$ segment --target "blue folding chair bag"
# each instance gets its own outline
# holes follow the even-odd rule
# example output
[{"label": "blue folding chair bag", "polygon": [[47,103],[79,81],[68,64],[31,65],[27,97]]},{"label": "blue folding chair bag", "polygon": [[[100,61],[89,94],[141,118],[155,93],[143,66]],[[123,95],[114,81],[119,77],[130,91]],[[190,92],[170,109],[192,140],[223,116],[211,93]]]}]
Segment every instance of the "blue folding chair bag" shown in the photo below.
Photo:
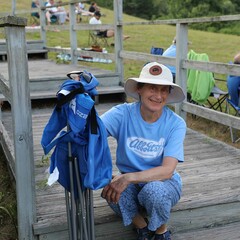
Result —
[{"label": "blue folding chair bag", "polygon": [[[58,181],[66,190],[70,192],[70,185],[69,164],[68,147],[69,139],[67,138],[64,139],[57,144],[51,157],[50,172],[52,174],[56,166],[59,172],[59,177]],[[82,183],[88,171],[86,161],[86,150],[87,144],[84,145],[80,145],[73,142],[71,142],[71,149],[72,159],[76,158],[81,160],[79,162],[78,160],[79,166],[79,170]],[[74,180],[76,183],[75,173],[73,173],[74,175]],[[75,187],[75,194],[77,197],[77,191]]]},{"label": "blue folding chair bag", "polygon": [[[69,143],[71,143],[71,154],[73,159],[77,158],[80,176],[84,188],[88,188],[94,190],[96,190],[105,186],[111,181],[112,175],[112,161],[110,151],[108,146],[106,129],[96,112],[94,106],[94,102],[88,93],[95,94],[96,90],[95,88],[98,83],[95,77],[89,73],[90,79],[89,83],[82,78],[81,82],[73,80],[68,80],[63,83],[59,92],[58,93],[58,103],[53,112],[43,132],[41,143],[45,154],[49,153],[51,149],[55,148],[51,157],[50,170],[50,175],[57,167],[59,174],[57,181],[66,189],[70,192],[69,153]],[[66,131],[59,132],[68,125],[71,127]],[[97,130],[92,131],[93,125]],[[74,180],[76,183],[76,178],[74,173]],[[95,122],[91,120],[95,118]],[[84,90],[82,87],[84,84]]]},{"label": "blue folding chair bag", "polygon": [[[57,144],[55,143],[50,144],[52,141],[63,128],[66,127],[67,123],[67,117],[65,113],[65,110],[63,109],[57,111],[55,107],[51,116],[46,126],[45,127],[42,135],[41,144],[43,148],[44,152],[45,155],[49,153],[52,148]],[[61,122],[60,120],[61,118]]]},{"label": "blue folding chair bag", "polygon": [[91,134],[91,128],[88,129],[89,133],[88,152],[87,161],[88,169],[92,170],[88,171],[84,179],[84,186],[91,189],[97,189],[101,188],[105,186],[111,181],[112,177],[112,160],[107,140],[107,133],[105,127],[102,122],[98,115],[97,117],[97,121],[98,129],[97,134]]},{"label": "blue folding chair bag", "polygon": [[73,131],[73,132],[77,133],[81,132],[86,124],[86,121],[90,111],[92,108],[94,104],[94,102],[90,96],[86,94],[78,94],[70,103],[68,109],[68,120],[70,127]]},{"label": "blue folding chair bag", "polygon": [[56,145],[53,153],[51,157],[50,174],[55,170],[56,166],[59,172],[59,177],[58,182],[66,189],[70,191],[69,161],[68,152],[68,143],[71,142],[71,150],[72,158],[77,158],[78,162],[79,170],[82,182],[84,187],[89,189],[96,190],[101,188],[105,186],[111,181],[112,175],[112,161],[110,152],[109,147],[107,141],[107,134],[104,126],[100,118],[97,115],[98,133],[96,134],[92,134],[90,125],[87,126],[85,130],[89,132],[87,139],[77,137],[72,131],[67,133],[63,131],[62,135],[58,138],[52,146],[55,144]]}]

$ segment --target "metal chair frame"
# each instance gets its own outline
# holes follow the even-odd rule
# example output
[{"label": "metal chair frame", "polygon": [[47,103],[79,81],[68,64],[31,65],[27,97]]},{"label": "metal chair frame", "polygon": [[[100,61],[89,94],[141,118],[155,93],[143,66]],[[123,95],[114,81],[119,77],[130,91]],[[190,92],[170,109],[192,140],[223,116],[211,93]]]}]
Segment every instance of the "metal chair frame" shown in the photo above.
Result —
[{"label": "metal chair frame", "polygon": [[[227,105],[227,111],[229,115],[230,113],[230,107],[232,107],[233,108],[235,112],[235,116],[240,117],[240,86],[238,89],[239,96],[238,101],[238,106],[237,106],[232,102],[230,98],[228,98],[226,99]],[[232,127],[229,127],[230,131],[231,139],[233,143],[237,143],[240,139],[240,137],[237,136],[237,130]]]},{"label": "metal chair frame", "polygon": [[207,101],[211,109],[216,110],[218,110],[219,109],[222,113],[223,111],[222,105],[228,97],[228,92],[224,91],[223,91],[215,85],[211,91],[209,98],[210,97],[214,97],[217,101],[215,103],[211,103],[208,97]]},{"label": "metal chair frame", "polygon": [[101,46],[102,45],[105,47],[109,46],[108,42],[108,38],[106,37],[98,36],[95,31],[89,31],[88,45],[90,46],[93,45]]}]

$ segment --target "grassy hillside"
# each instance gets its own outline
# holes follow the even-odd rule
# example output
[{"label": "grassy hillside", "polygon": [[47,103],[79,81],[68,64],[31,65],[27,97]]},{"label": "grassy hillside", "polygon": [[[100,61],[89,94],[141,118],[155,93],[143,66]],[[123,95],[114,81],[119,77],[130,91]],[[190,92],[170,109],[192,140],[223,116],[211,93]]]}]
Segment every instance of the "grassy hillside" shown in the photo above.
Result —
[{"label": "grassy hillside", "polygon": [[[189,40],[193,43],[189,46],[189,50],[192,49],[196,52],[201,53],[207,53],[209,57],[210,61],[227,63],[232,60],[234,55],[240,50],[239,46],[240,36],[229,35],[193,30],[189,29]],[[176,28],[172,25],[151,25],[137,26],[125,26],[123,29],[124,34],[130,36],[130,39],[124,41],[124,50],[149,53],[151,46],[166,48],[171,44],[172,40],[176,34]],[[209,124],[213,124],[210,132],[208,130],[208,134],[213,137],[231,143],[229,131],[225,126],[221,126],[203,119],[200,122],[199,117],[196,121],[190,117],[188,120],[188,126],[203,132],[205,132],[205,129],[209,129]],[[58,32],[47,31],[47,46],[56,46],[69,47],[70,43],[68,31],[62,31]],[[124,75],[125,79],[134,76],[138,76],[143,63],[144,62],[124,60]],[[88,47],[88,31],[78,31],[78,47]],[[101,8],[101,11],[105,16],[101,19],[103,23],[113,23],[114,19],[113,11],[107,9]],[[114,64],[93,63],[87,62],[80,62],[86,66],[92,66],[111,70],[114,69]],[[17,0],[16,8],[17,10],[30,9],[31,1],[29,0]],[[2,12],[11,11],[11,1],[0,1],[0,8]],[[124,22],[138,21],[142,20],[125,14],[123,16]],[[39,39],[40,37],[39,33],[27,33],[27,39]],[[227,89],[225,81],[217,84],[224,90]],[[54,53],[49,54],[50,58],[56,60],[56,54]],[[113,52],[113,47],[107,48],[108,52]],[[226,80],[226,76],[215,75],[217,76]],[[240,147],[240,143],[233,145]],[[29,16],[25,14],[24,17],[30,18]],[[29,25],[31,25],[31,21],[29,18]],[[68,5],[64,7],[68,10]],[[83,25],[88,20],[84,20]],[[0,38],[4,37],[0,34]],[[85,6],[88,8],[89,4]],[[112,38],[108,40],[111,42]]]},{"label": "grassy hillside", "polygon": [[[212,33],[193,30],[189,30],[189,38],[192,43],[189,47],[197,52],[205,52],[208,54],[211,61],[227,62],[230,61],[239,49],[239,36]],[[175,35],[175,26],[165,25],[148,25],[146,26],[128,26],[124,27],[124,33],[132,37],[127,41],[123,43],[126,50],[134,51],[149,52],[151,45],[167,48]],[[59,33],[48,32],[48,44],[52,46],[56,45],[69,46],[69,39],[68,32],[63,31]],[[16,0],[16,10],[30,10],[31,0]],[[114,18],[112,10],[101,8],[101,10],[106,16],[101,18],[103,23],[112,23]],[[1,12],[11,12],[11,1],[1,1],[0,6]],[[80,47],[87,45],[87,39],[83,30],[78,33],[79,43]],[[123,18],[125,22],[140,20],[136,18],[125,14],[124,13]],[[31,34],[30,38],[34,38],[38,37],[36,34]],[[64,7],[68,10],[68,5]],[[24,17],[26,17],[25,13]]]}]

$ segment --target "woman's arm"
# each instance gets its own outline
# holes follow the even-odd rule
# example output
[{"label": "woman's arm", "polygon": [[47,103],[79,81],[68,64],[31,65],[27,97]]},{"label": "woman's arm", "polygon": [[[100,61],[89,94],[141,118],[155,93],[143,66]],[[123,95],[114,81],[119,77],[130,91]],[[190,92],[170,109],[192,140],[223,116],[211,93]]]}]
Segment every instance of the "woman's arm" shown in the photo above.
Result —
[{"label": "woman's arm", "polygon": [[108,202],[112,202],[117,203],[119,200],[121,193],[126,189],[129,184],[133,183],[133,184],[150,182],[153,181],[162,181],[171,178],[175,170],[178,163],[178,160],[172,157],[165,157],[162,166],[154,167],[154,168],[138,172],[135,172],[118,175],[113,178],[110,184],[105,187],[104,188],[102,192],[102,197],[106,199]]}]

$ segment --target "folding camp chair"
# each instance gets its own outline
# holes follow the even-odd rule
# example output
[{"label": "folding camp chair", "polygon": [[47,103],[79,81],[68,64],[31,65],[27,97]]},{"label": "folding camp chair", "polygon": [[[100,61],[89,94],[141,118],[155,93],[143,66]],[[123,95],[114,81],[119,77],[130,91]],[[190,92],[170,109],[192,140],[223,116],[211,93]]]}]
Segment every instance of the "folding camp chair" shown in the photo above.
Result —
[{"label": "folding camp chair", "polygon": [[219,109],[222,113],[223,111],[222,103],[223,104],[224,104],[226,99],[228,98],[228,92],[222,90],[215,85],[213,86],[215,87],[213,87],[209,96],[210,97],[214,97],[216,100],[213,104],[208,97],[207,101],[208,103],[210,108],[214,110],[218,110]]},{"label": "folding camp chair", "polygon": [[32,14],[31,12],[31,19],[32,25],[39,25],[40,23],[39,22],[39,18],[40,18],[38,13],[37,12],[33,12]]},{"label": "folding camp chair", "polygon": [[[217,87],[214,77],[213,73],[211,72],[202,71],[193,69],[189,69],[188,72],[187,87],[188,97],[188,101],[205,107],[207,102],[210,109],[223,111],[223,109],[222,104],[226,102],[225,101],[228,96],[228,92],[224,91]],[[206,53],[201,54],[195,53],[192,49],[188,54],[188,60],[207,61],[208,63],[209,59]],[[213,103],[210,100],[211,97],[213,97],[217,100]]]},{"label": "folding camp chair", "polygon": [[164,49],[162,48],[152,46],[150,50],[150,54],[157,55],[162,55],[164,51]]},{"label": "folding camp chair", "polygon": [[100,46],[108,47],[109,46],[108,39],[107,37],[99,36],[97,35],[96,31],[89,31],[88,45],[91,46],[93,45]]},{"label": "folding camp chair", "polygon": [[[110,151],[107,140],[107,133],[103,123],[95,110],[93,98],[98,94],[96,88],[100,82],[91,74],[86,71],[73,71],[67,74],[68,80],[64,81],[57,93],[57,102],[49,121],[44,129],[41,144],[46,155],[54,148],[51,158],[49,172],[48,184],[51,185],[57,180],[65,189],[67,216],[69,229],[69,240],[95,240],[94,220],[93,197],[92,190],[97,190],[106,186],[112,180],[112,160]],[[64,130],[67,126],[67,131]]]},{"label": "folding camp chair", "polygon": [[[232,107],[233,108],[235,112],[235,116],[236,116],[240,117],[240,86],[238,89],[239,96],[238,94],[239,98],[238,99],[238,106],[234,103],[233,102],[230,98],[227,98],[227,111],[229,115],[230,113],[230,107]],[[230,128],[230,133],[232,142],[235,143],[239,141],[240,139],[240,137],[237,137],[237,133],[236,129],[235,129],[231,127]]]}]

